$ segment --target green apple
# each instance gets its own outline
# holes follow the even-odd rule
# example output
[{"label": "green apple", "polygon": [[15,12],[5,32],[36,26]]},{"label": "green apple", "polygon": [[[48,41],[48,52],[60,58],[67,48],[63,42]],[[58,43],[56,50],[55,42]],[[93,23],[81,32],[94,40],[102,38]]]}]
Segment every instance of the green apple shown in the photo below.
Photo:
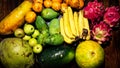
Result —
[{"label": "green apple", "polygon": [[76,49],[75,56],[76,63],[77,63],[80,68],[97,68],[103,64],[104,60],[104,50],[101,46],[101,45],[94,41],[90,40],[88,41],[84,41],[80,43],[79,44]]},{"label": "green apple", "polygon": [[42,50],[43,49],[41,44],[36,44],[33,48],[33,52],[36,53],[40,53]]},{"label": "green apple", "polygon": [[33,25],[29,24],[25,24],[23,28],[25,33],[28,35],[29,35],[33,33],[35,29]]},{"label": "green apple", "polygon": [[35,29],[33,34],[32,35],[33,38],[35,38],[40,34],[39,30]]},{"label": "green apple", "polygon": [[28,41],[30,46],[32,47],[36,45],[37,44],[37,40],[34,38],[32,38]]},{"label": "green apple", "polygon": [[22,28],[18,28],[14,31],[14,35],[17,37],[23,37],[25,34],[23,29]]},{"label": "green apple", "polygon": [[26,40],[30,40],[31,38],[31,36],[27,35],[26,35],[21,39],[28,41]]}]

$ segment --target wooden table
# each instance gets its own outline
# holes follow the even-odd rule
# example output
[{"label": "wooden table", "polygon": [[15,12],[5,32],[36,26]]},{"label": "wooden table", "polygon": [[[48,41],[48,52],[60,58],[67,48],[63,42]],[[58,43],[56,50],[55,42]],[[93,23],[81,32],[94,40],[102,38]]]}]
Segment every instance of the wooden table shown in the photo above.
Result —
[{"label": "wooden table", "polygon": [[[120,29],[116,30],[115,29],[112,33],[113,37],[112,35],[112,39],[110,43],[110,44],[105,47],[104,46],[105,54],[105,62],[103,66],[100,68],[120,68]],[[23,1],[24,0],[0,0],[0,20],[1,20],[11,11]],[[100,0],[98,1],[102,1],[106,7],[109,6],[116,5],[120,5],[120,0]],[[76,63],[72,62],[74,63],[70,63],[69,65],[65,65],[68,66],[68,68],[77,68]],[[34,68],[37,68],[37,66],[36,64]],[[92,0],[86,0],[89,1],[94,1]],[[0,68],[3,68],[1,66],[0,64]],[[0,38],[1,40],[1,36]]]}]

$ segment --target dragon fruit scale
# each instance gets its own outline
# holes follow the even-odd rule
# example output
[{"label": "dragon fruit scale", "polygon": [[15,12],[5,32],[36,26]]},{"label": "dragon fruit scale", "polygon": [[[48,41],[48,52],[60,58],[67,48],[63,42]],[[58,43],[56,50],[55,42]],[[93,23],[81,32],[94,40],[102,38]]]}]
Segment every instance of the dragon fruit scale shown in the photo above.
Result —
[{"label": "dragon fruit scale", "polygon": [[84,13],[84,17],[88,18],[89,19],[93,22],[97,20],[98,21],[103,17],[105,10],[105,8],[102,2],[97,2],[99,1],[95,0],[92,2],[88,2],[88,3],[83,9]]},{"label": "dragon fruit scale", "polygon": [[111,34],[111,30],[112,30],[108,24],[107,24],[103,21],[101,21],[101,22],[95,25],[94,26],[92,30],[91,31],[93,40],[96,40],[99,44],[103,44],[105,42],[110,40]]},{"label": "dragon fruit scale", "polygon": [[110,27],[114,27],[119,23],[120,19],[120,7],[118,6],[110,6],[112,7],[107,7],[105,10],[104,19],[103,19]]}]

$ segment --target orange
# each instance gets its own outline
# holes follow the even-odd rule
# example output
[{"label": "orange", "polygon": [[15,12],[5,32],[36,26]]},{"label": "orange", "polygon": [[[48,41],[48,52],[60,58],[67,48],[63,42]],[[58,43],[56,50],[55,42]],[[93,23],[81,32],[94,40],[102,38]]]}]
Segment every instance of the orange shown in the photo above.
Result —
[{"label": "orange", "polygon": [[52,1],[50,0],[45,0],[44,2],[44,6],[47,8],[51,7],[52,5]]},{"label": "orange", "polygon": [[39,2],[39,3],[43,3],[43,0],[33,0],[34,3]]},{"label": "orange", "polygon": [[61,5],[60,2],[54,1],[52,4],[52,9],[56,10],[54,11],[59,11],[61,9]]},{"label": "orange", "polygon": [[57,2],[62,3],[62,0],[52,0],[52,2]]},{"label": "orange", "polygon": [[36,12],[41,12],[42,10],[42,3],[36,2],[34,4],[33,2],[32,9]]},{"label": "orange", "polygon": [[33,11],[29,11],[25,16],[25,21],[28,23],[33,23],[35,21],[36,17],[36,13]]}]

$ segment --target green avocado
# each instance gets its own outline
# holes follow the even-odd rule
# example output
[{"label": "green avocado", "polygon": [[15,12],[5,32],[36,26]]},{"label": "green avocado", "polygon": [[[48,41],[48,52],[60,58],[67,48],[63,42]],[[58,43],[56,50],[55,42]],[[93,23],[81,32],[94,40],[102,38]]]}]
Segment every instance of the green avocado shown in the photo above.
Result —
[{"label": "green avocado", "polygon": [[41,15],[44,19],[49,20],[50,20],[59,16],[59,13],[54,10],[50,8],[45,8],[41,11]]}]

